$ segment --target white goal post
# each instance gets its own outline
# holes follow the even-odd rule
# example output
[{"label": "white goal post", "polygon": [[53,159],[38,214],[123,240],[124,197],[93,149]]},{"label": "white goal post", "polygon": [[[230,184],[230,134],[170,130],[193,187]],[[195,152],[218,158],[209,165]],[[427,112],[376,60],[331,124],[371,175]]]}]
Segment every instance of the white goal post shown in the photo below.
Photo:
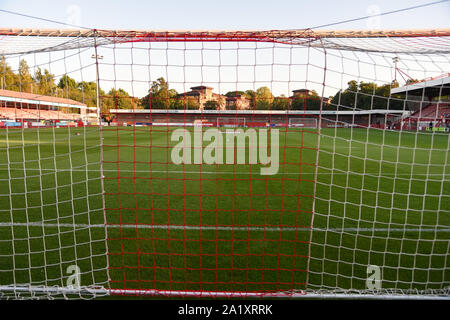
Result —
[{"label": "white goal post", "polygon": [[291,128],[317,128],[317,124],[318,124],[317,118],[309,118],[311,117],[305,118],[304,117],[296,118],[290,117],[288,126]]},{"label": "white goal post", "polygon": [[246,123],[246,118],[244,117],[218,117],[217,120],[217,127],[227,127],[231,128],[236,127],[245,127]]},{"label": "white goal post", "polygon": [[[0,299],[85,299],[111,295],[163,296],[197,298],[265,298],[450,299],[450,137],[444,119],[450,115],[449,86],[450,46],[450,30],[366,30],[178,31],[34,29],[0,29]],[[258,145],[258,163],[233,161],[242,140],[245,156],[255,140],[266,138],[266,143]],[[273,164],[279,169],[273,175],[260,175],[261,170]],[[225,155],[228,162],[203,161],[207,152],[212,160]],[[174,151],[183,151],[182,164],[173,160]],[[209,130],[211,140],[194,140]],[[433,123],[427,130],[416,129],[425,123]]]}]

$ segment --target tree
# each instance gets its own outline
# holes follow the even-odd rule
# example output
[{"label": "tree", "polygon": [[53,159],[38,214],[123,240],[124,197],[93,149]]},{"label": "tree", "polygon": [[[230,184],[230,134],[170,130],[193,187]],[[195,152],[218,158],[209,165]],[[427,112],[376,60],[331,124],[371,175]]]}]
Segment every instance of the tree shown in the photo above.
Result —
[{"label": "tree", "polygon": [[153,81],[151,86],[149,90],[149,94],[144,97],[141,102],[145,109],[183,109],[183,104],[178,101],[178,95],[177,91],[173,89],[169,89],[169,84],[162,76],[155,81]]},{"label": "tree", "polygon": [[256,107],[256,92],[253,90],[246,90],[245,93],[248,98],[250,101],[250,109],[255,109]]},{"label": "tree", "polygon": [[399,84],[397,80],[393,80],[391,83],[391,88],[398,88],[399,86]]},{"label": "tree", "polygon": [[200,107],[199,103],[195,97],[187,97],[183,100],[185,100],[185,108],[188,110],[198,110]]},{"label": "tree", "polygon": [[[97,105],[97,86],[96,82],[92,81],[90,82],[82,81],[77,84],[77,91],[79,91],[75,94],[80,97],[79,98],[75,98],[75,96],[73,99],[81,102],[85,104],[89,107],[96,107]],[[106,105],[106,99],[101,99],[102,101],[102,110],[105,109],[109,109]],[[102,90],[100,90],[100,96],[103,97],[105,96],[105,92]]]},{"label": "tree", "polygon": [[245,93],[248,97],[249,98],[254,98],[256,94],[257,93],[253,90],[246,90]]},{"label": "tree", "polygon": [[[7,63],[5,57],[0,57],[0,82],[3,89],[25,92],[34,92],[43,95],[53,95],[62,96],[85,104],[89,107],[97,107],[97,86],[96,82],[89,82],[83,81],[78,83],[73,79],[67,75],[63,75],[59,80],[58,85],[55,84],[55,76],[46,69],[43,71],[39,67],[35,71],[34,76],[31,76],[27,62],[23,59],[19,61],[19,67],[16,74]],[[102,98],[101,105],[103,112],[108,112],[111,107],[112,109],[114,104],[112,99]],[[118,95],[121,99],[120,105],[125,105],[124,99],[128,94],[125,92],[119,92]],[[105,97],[105,91],[99,90],[100,97]],[[134,107],[140,107],[137,103]],[[130,97],[128,100],[133,101]]]},{"label": "tree", "polygon": [[288,98],[283,95],[274,98],[272,105],[272,110],[287,110],[289,105],[289,98]]},{"label": "tree", "polygon": [[111,109],[135,109],[136,105],[133,103],[133,99],[125,90],[121,88],[117,89],[117,90],[113,88],[107,93],[108,97],[105,99],[109,99],[111,100],[106,103],[111,106],[112,104],[113,108]]},{"label": "tree", "polygon": [[218,110],[219,106],[219,103],[215,100],[209,100],[205,102],[203,109],[206,110]]},{"label": "tree", "polygon": [[29,70],[28,64],[27,64],[26,60],[22,59],[21,59],[19,63],[19,72],[18,72],[20,84],[19,82],[19,90],[23,92],[30,92],[32,91],[32,87],[34,82]]},{"label": "tree", "polygon": [[50,73],[48,69],[44,69],[44,72],[38,67],[36,71],[34,76],[37,87],[37,90],[36,90],[38,94],[47,95],[53,95],[55,91],[56,87],[54,80],[55,80],[55,76],[54,75]]},{"label": "tree", "polygon": [[[60,79],[57,86],[56,90],[61,92],[61,94],[63,97],[77,101],[83,102],[85,94],[81,90],[78,83],[72,78],[67,75],[63,75]],[[93,106],[96,105],[96,92],[92,91],[90,94],[94,95],[93,96],[88,98],[88,100],[93,101]],[[96,91],[96,85],[95,87],[94,91],[95,89]]]},{"label": "tree", "polygon": [[225,96],[229,97],[246,96],[247,96],[246,92],[242,91],[230,91],[226,93]]},{"label": "tree", "polygon": [[65,74],[60,79],[57,86],[59,87],[57,88],[63,89],[70,88],[77,89],[78,85],[76,81],[72,78],[69,76]]},{"label": "tree", "polygon": [[226,107],[227,110],[237,110],[237,105],[235,101],[231,101],[233,102],[228,103]]},{"label": "tree", "polygon": [[358,82],[353,80],[348,83],[348,87],[344,90],[338,91],[332,100],[332,103],[356,109],[369,110],[380,109],[403,110],[403,104],[402,97],[398,95],[390,95],[392,84],[386,84],[380,86],[372,82]]},{"label": "tree", "polygon": [[298,94],[294,96],[292,101],[291,108],[293,110],[320,110],[320,108],[322,104],[322,99],[317,93],[315,90],[311,90],[304,93]]},{"label": "tree", "polygon": [[271,105],[274,99],[270,89],[268,87],[264,86],[257,89],[255,93],[255,109],[262,110],[267,110],[271,109]]},{"label": "tree", "polygon": [[358,85],[357,81],[353,80],[352,80],[348,82],[348,86],[345,90],[341,90],[337,92],[334,96],[332,100],[332,103],[337,105],[341,105],[354,108],[355,104],[355,100],[356,94],[358,90]]},{"label": "tree", "polygon": [[10,90],[19,91],[19,89],[18,85],[19,81],[18,76],[14,73],[9,65],[8,65],[4,56],[3,55],[0,61],[0,70],[1,76],[0,80],[2,89]]}]

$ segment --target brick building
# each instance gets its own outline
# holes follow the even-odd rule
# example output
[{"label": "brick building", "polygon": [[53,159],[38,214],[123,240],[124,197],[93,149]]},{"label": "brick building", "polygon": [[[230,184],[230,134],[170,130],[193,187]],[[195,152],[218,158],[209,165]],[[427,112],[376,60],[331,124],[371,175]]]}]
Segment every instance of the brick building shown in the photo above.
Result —
[{"label": "brick building", "polygon": [[227,97],[226,98],[226,109],[233,110],[246,110],[251,108],[251,100],[246,97],[240,94],[235,95],[237,96]]},{"label": "brick building", "polygon": [[216,101],[218,104],[220,110],[224,110],[226,106],[226,97],[220,94],[214,93],[212,87],[202,86],[197,86],[189,88],[192,90],[187,92],[179,94],[178,98],[185,98],[191,97],[195,98],[199,105],[199,110],[203,110],[207,101]]}]

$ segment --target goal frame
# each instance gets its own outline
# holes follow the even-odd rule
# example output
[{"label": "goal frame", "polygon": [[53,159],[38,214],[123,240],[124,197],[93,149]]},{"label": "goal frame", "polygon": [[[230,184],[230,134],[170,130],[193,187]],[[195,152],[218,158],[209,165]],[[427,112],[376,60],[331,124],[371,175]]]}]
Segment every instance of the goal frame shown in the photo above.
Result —
[{"label": "goal frame", "polygon": [[[230,128],[234,128],[245,127],[247,122],[245,117],[235,117],[231,118],[225,117],[218,117],[217,120],[217,127]],[[236,122],[233,124],[234,123],[228,124],[230,123],[225,124],[221,124],[220,121],[222,120],[230,122]],[[242,124],[239,124],[238,121],[241,121]]]},{"label": "goal frame", "polygon": [[[318,122],[319,122],[317,118],[309,117],[302,118],[304,117],[298,118],[294,118],[290,117],[289,120],[288,127],[291,128],[312,128],[317,129],[318,127]],[[312,125],[310,124],[315,123]]]},{"label": "goal frame", "polygon": [[[450,36],[450,29],[424,30],[355,31],[299,30],[247,31],[134,31],[108,30],[56,30],[14,29],[0,28],[0,36],[46,37],[88,39],[93,41],[96,52],[98,47],[109,43],[146,42],[187,42],[192,41],[199,42],[203,41],[220,42],[238,41],[251,42],[272,42],[286,44],[310,45],[320,47],[321,40],[328,38],[339,39],[358,38],[369,39],[374,38],[435,37]],[[229,297],[252,298],[261,297],[284,298],[300,298],[313,299],[317,298],[346,299],[428,299],[437,300],[441,299],[450,300],[450,296],[440,296],[417,294],[396,294],[388,295],[384,293],[379,294],[370,292],[364,293],[327,293],[302,291],[294,292],[263,293],[245,292],[209,292],[187,291],[114,289],[106,288],[83,288],[79,289],[61,288],[45,288],[25,286],[0,286],[0,292],[5,291],[29,293],[37,292],[46,293],[78,294],[82,292],[101,294],[126,295],[155,295],[215,297]],[[320,146],[321,117],[317,118],[289,118],[288,128],[316,128],[320,131],[317,137],[317,145]],[[96,53],[95,59],[96,67],[97,99],[97,111],[99,122],[101,117],[99,104],[100,96],[100,86],[98,66],[99,58]],[[219,120],[224,119],[230,121],[243,120],[243,127],[247,122],[245,117],[233,118],[217,117],[217,127],[225,127],[229,125],[221,125]],[[301,123],[297,125],[292,120],[308,121],[314,120],[315,127],[306,126]],[[81,45],[92,46],[91,42],[87,40],[86,44],[81,43]],[[315,180],[318,174],[317,166],[314,173]],[[228,126],[235,128],[240,126],[237,124]],[[100,125],[100,137],[102,137],[102,126]],[[105,230],[107,230],[106,221],[105,222]],[[55,49],[50,47],[49,51]]]}]

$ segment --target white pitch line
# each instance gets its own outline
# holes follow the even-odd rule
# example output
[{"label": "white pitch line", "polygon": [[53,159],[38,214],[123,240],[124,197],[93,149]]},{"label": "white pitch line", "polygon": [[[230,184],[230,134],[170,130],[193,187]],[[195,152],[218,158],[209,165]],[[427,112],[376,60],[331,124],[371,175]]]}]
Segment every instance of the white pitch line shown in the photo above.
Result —
[{"label": "white pitch line", "polygon": [[[291,231],[309,232],[312,229],[303,227],[260,227],[250,226],[246,227],[242,226],[193,226],[171,225],[145,225],[141,224],[135,225],[125,224],[127,225],[106,225],[106,228],[113,228],[136,229],[150,229],[173,230],[196,230],[219,231],[266,231],[270,232]],[[318,228],[313,228],[312,231],[323,232],[331,231],[332,232],[425,232],[450,233],[450,228],[332,228],[328,229]],[[39,227],[62,228],[84,229],[85,228],[99,228],[104,229],[105,225],[101,224],[90,224],[50,223],[34,222],[24,223],[12,222],[14,223],[7,222],[9,223],[0,223],[0,227]]]},{"label": "white pitch line", "polygon": [[[52,173],[63,172],[109,172],[132,173],[151,173],[186,174],[208,174],[245,175],[259,175],[258,171],[253,172],[231,171],[191,171],[169,170],[140,170],[112,169],[105,169],[101,170],[91,169],[86,170],[78,169],[64,169],[24,168],[10,168],[4,170],[13,171],[38,171],[43,172],[48,171]],[[394,174],[385,173],[379,176],[381,177],[406,176],[449,176],[450,173],[400,173]],[[317,175],[338,175],[357,174],[362,175],[364,174],[378,176],[378,172],[374,173],[368,172],[318,172]],[[315,172],[279,172],[278,175],[315,175]]]}]

